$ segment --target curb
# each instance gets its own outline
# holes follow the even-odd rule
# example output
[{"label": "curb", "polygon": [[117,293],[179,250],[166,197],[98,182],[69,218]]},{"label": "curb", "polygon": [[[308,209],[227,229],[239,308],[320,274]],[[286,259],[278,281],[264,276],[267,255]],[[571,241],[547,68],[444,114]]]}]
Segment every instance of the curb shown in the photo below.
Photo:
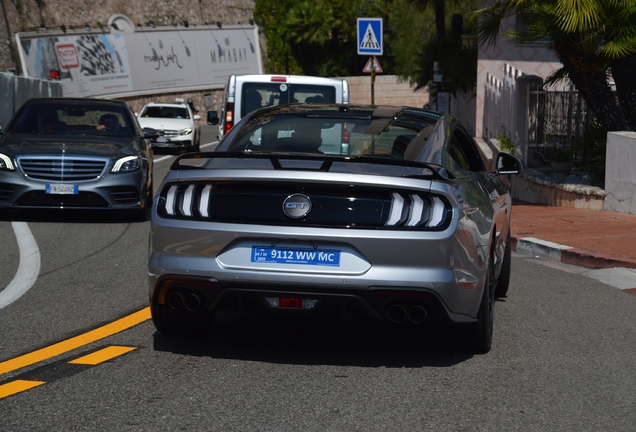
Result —
[{"label": "curb", "polygon": [[573,247],[531,237],[519,238],[511,237],[511,246],[512,250],[549,260],[591,269],[613,268],[618,267],[636,269],[636,259],[608,254],[601,253],[580,248]]}]

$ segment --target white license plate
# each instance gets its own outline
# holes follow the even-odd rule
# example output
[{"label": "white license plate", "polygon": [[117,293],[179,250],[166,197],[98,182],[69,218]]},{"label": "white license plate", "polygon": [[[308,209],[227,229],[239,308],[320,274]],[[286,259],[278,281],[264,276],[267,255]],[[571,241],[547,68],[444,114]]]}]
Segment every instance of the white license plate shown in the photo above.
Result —
[{"label": "white license plate", "polygon": [[78,194],[78,185],[68,184],[46,184],[46,194]]},{"label": "white license plate", "polygon": [[156,140],[156,142],[161,143],[165,143],[170,141],[167,138],[163,137],[158,137]]}]

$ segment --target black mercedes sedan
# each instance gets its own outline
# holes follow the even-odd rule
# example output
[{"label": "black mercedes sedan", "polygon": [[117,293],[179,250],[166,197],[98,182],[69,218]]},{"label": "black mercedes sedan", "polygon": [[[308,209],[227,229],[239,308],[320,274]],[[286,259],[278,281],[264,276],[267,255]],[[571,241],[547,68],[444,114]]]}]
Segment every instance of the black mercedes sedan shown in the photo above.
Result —
[{"label": "black mercedes sedan", "polygon": [[129,105],[123,101],[79,98],[40,98],[28,100],[16,113],[4,129],[0,129],[0,213],[13,209],[92,209],[119,210],[131,212],[146,221],[152,204],[152,150],[147,139],[157,132],[148,128],[142,131]]}]

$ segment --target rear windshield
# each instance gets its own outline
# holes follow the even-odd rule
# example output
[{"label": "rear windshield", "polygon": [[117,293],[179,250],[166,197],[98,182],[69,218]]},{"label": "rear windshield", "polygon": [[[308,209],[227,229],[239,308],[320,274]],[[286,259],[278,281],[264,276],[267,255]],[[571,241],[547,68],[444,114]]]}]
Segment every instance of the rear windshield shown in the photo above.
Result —
[{"label": "rear windshield", "polygon": [[84,135],[107,136],[131,136],[133,132],[128,117],[123,109],[116,106],[93,104],[88,103],[84,105],[72,105],[61,103],[59,104],[31,104],[20,111],[7,132],[18,134],[59,135]]},{"label": "rear windshield", "polygon": [[271,83],[246,83],[242,85],[241,99],[241,117],[259,108],[292,103],[336,103],[336,91],[334,86],[315,85],[305,84]]},{"label": "rear windshield", "polygon": [[285,152],[339,155],[372,156],[399,159],[415,160],[425,144],[433,124],[423,119],[411,117],[404,117],[344,118],[325,114],[317,115],[280,114],[253,117],[237,134],[226,151],[255,152]]}]

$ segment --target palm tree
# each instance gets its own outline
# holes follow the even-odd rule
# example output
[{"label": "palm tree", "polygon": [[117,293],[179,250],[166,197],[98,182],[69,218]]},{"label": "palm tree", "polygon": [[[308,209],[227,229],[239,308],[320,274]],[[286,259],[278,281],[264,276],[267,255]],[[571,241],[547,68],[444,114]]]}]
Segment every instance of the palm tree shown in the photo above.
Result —
[{"label": "palm tree", "polygon": [[410,0],[410,3],[417,7],[419,9],[425,9],[431,5],[434,7],[435,13],[435,20],[437,36],[439,40],[443,39],[446,33],[445,28],[445,0]]},{"label": "palm tree", "polygon": [[[636,7],[633,0],[511,0],[495,2],[491,7],[476,12],[479,42],[491,45],[496,43],[502,19],[515,13],[523,15],[528,24],[528,29],[522,33],[509,33],[516,38],[541,40],[548,38],[563,67],[545,82],[549,83],[567,77],[579,91],[596,118],[607,130],[623,130],[636,127],[636,85],[629,75],[629,69],[636,61]],[[618,100],[614,95],[607,77],[610,70],[616,83]]]}]

